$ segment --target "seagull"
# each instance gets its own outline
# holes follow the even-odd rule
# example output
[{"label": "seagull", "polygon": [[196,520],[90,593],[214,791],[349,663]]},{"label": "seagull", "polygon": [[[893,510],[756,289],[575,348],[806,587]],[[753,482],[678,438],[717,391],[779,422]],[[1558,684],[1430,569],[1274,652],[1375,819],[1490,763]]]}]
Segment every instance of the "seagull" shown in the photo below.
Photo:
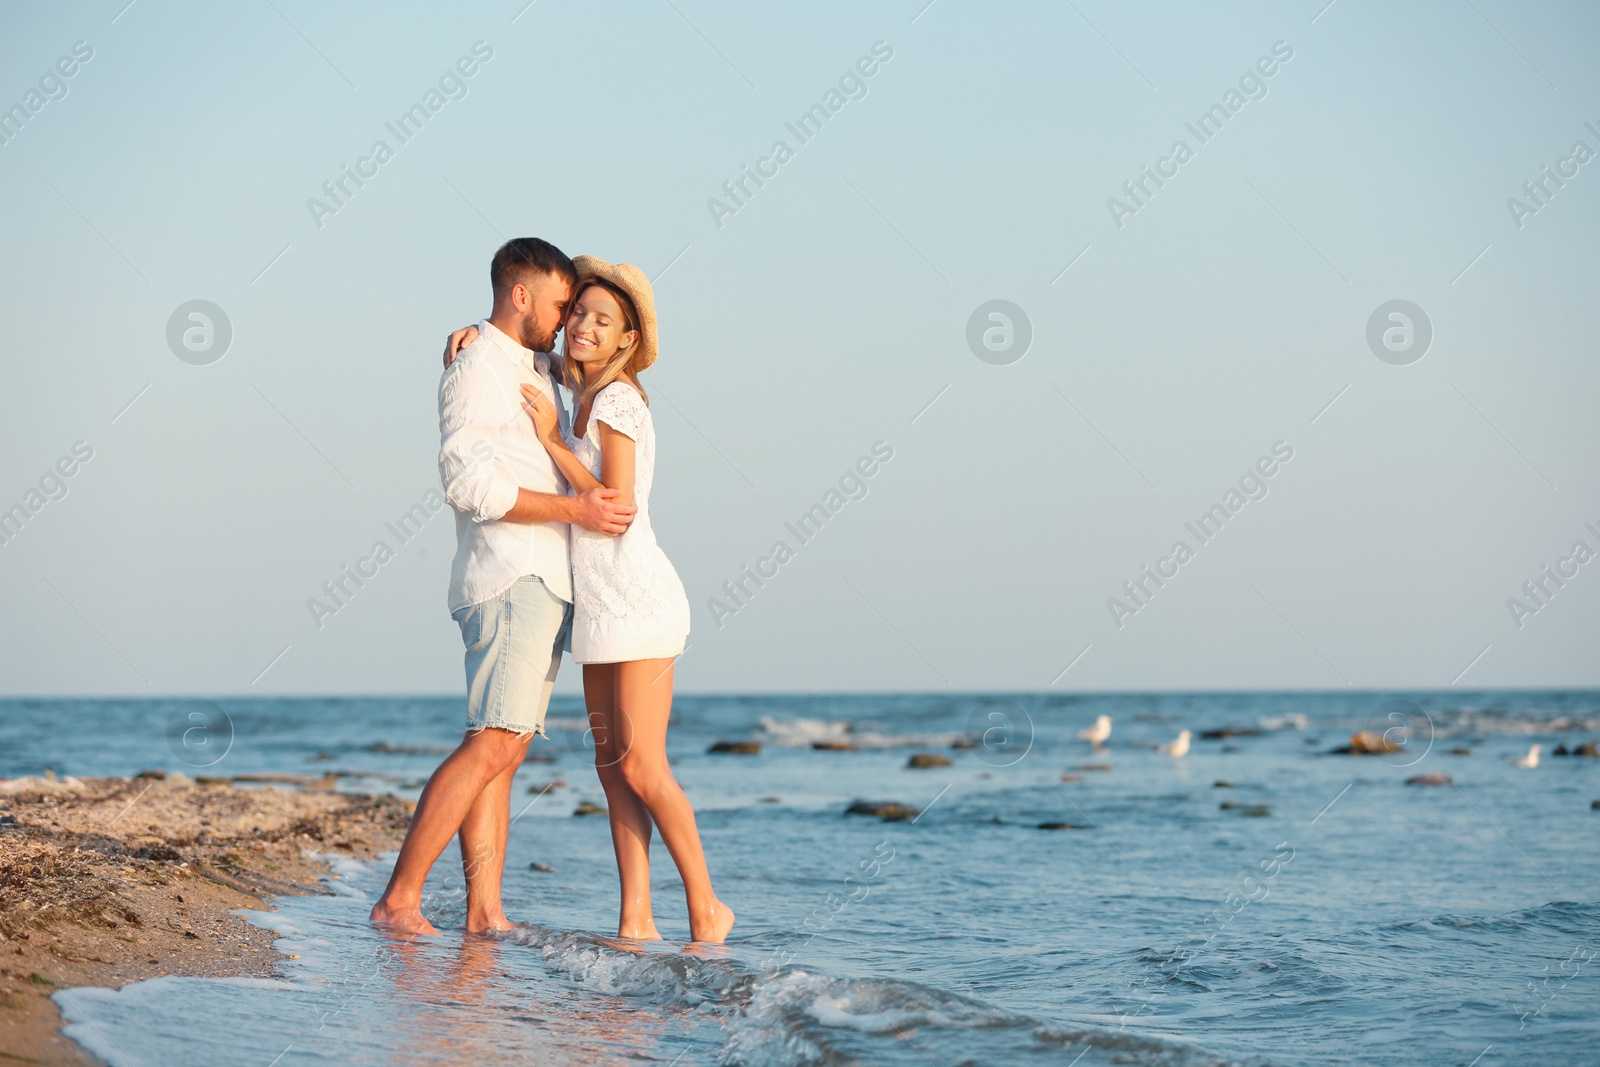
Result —
[{"label": "seagull", "polygon": [[1159,746],[1159,751],[1174,758],[1184,757],[1189,751],[1192,735],[1190,729],[1182,729],[1174,741]]},{"label": "seagull", "polygon": [[1112,720],[1110,716],[1105,714],[1100,714],[1093,725],[1079,732],[1078,737],[1088,741],[1097,749],[1109,738],[1112,730]]},{"label": "seagull", "polygon": [[1533,769],[1538,767],[1542,745],[1533,743],[1526,756],[1514,757],[1508,757],[1509,762],[1515,767],[1527,769]]}]

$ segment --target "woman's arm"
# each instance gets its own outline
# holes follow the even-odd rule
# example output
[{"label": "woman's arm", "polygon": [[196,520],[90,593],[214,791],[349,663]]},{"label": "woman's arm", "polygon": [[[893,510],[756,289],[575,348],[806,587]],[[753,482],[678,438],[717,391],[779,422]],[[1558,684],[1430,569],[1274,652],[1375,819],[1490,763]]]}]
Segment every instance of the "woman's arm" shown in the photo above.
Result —
[{"label": "woman's arm", "polygon": [[533,423],[536,435],[569,485],[579,494],[602,486],[572,454],[561,434],[559,413],[550,398],[532,384],[525,383],[520,387],[523,398],[523,407]]},{"label": "woman's arm", "polygon": [[[618,501],[631,505],[635,486],[635,442],[630,436],[614,427],[602,417],[599,426],[601,453],[601,478],[597,481],[568,448],[559,428],[559,414],[550,399],[534,386],[525,383],[521,388],[524,398],[524,408],[534,423],[537,436],[569,484],[580,493],[596,488],[619,490]],[[591,411],[589,418],[595,421],[597,412]]]},{"label": "woman's arm", "polygon": [[474,324],[452,332],[448,337],[443,356],[444,367],[448,369],[458,356],[461,350],[473,343],[477,338],[479,332]]},{"label": "woman's arm", "polygon": [[635,440],[602,420],[600,424],[602,482],[605,487],[619,490],[619,501],[632,505],[634,499],[636,466],[635,461]]},{"label": "woman's arm", "polygon": [[570,486],[579,494],[597,488],[619,491],[615,502],[632,507],[635,478],[635,442],[631,438],[602,422],[600,426],[602,477],[597,481],[566,445],[557,431],[554,435],[541,436],[541,441]]}]

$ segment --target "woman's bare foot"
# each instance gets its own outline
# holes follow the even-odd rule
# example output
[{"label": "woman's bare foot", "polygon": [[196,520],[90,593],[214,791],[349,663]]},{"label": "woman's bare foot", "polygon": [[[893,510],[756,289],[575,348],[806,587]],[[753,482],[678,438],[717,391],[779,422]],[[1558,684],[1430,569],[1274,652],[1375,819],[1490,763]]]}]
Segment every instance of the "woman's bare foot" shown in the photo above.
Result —
[{"label": "woman's bare foot", "polygon": [[662,939],[652,919],[647,919],[642,922],[629,922],[619,923],[618,937],[634,940],[645,941],[657,941]]},{"label": "woman's bare foot", "polygon": [[691,917],[691,940],[715,944],[722,944],[734,925],[736,917],[732,909],[717,899],[707,914],[699,918]]},{"label": "woman's bare foot", "polygon": [[411,935],[440,936],[436,928],[422,916],[419,906],[396,907],[381,899],[372,909],[369,918],[373,924]]}]

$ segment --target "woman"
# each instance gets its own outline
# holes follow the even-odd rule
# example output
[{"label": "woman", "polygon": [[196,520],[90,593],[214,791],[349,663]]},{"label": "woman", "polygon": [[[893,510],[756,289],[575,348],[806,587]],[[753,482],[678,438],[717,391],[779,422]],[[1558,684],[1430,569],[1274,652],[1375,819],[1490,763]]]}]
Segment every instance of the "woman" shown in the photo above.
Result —
[{"label": "woman", "polygon": [[524,405],[550,455],[575,493],[602,486],[618,490],[639,509],[627,532],[612,538],[574,527],[571,533],[574,603],[572,655],[583,668],[588,717],[596,744],[596,767],[606,795],[621,888],[618,937],[659,940],[651,909],[648,854],[652,825],[659,829],[685,885],[692,940],[722,943],[736,916],[713,892],[693,811],[669,767],[664,747],[672,696],[674,658],[683,651],[689,627],[689,607],[681,581],[653,537],[648,502],[654,470],[656,440],[648,404],[638,377],[658,356],[653,289],[638,267],[582,255],[573,261],[579,276],[567,315],[561,377],[575,401],[571,440],[562,437],[557,408],[533,386],[523,386]]}]

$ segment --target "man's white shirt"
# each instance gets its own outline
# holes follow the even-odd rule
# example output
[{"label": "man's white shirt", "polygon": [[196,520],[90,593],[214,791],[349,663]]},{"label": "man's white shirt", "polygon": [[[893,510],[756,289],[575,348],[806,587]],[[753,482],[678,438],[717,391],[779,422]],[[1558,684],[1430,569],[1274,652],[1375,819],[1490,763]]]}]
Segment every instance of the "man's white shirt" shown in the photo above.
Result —
[{"label": "man's white shirt", "polygon": [[457,549],[452,567],[449,606],[452,612],[502,594],[524,575],[538,575],[553,594],[570,603],[572,598],[568,524],[562,523],[522,523],[501,521],[517,502],[519,489],[565,496],[569,487],[538,438],[519,389],[524,382],[536,385],[556,405],[563,433],[569,428],[569,415],[548,372],[549,356],[527,349],[486,320],[478,323],[479,337],[445,370],[439,389],[441,448],[439,456],[440,479],[456,517]]}]

